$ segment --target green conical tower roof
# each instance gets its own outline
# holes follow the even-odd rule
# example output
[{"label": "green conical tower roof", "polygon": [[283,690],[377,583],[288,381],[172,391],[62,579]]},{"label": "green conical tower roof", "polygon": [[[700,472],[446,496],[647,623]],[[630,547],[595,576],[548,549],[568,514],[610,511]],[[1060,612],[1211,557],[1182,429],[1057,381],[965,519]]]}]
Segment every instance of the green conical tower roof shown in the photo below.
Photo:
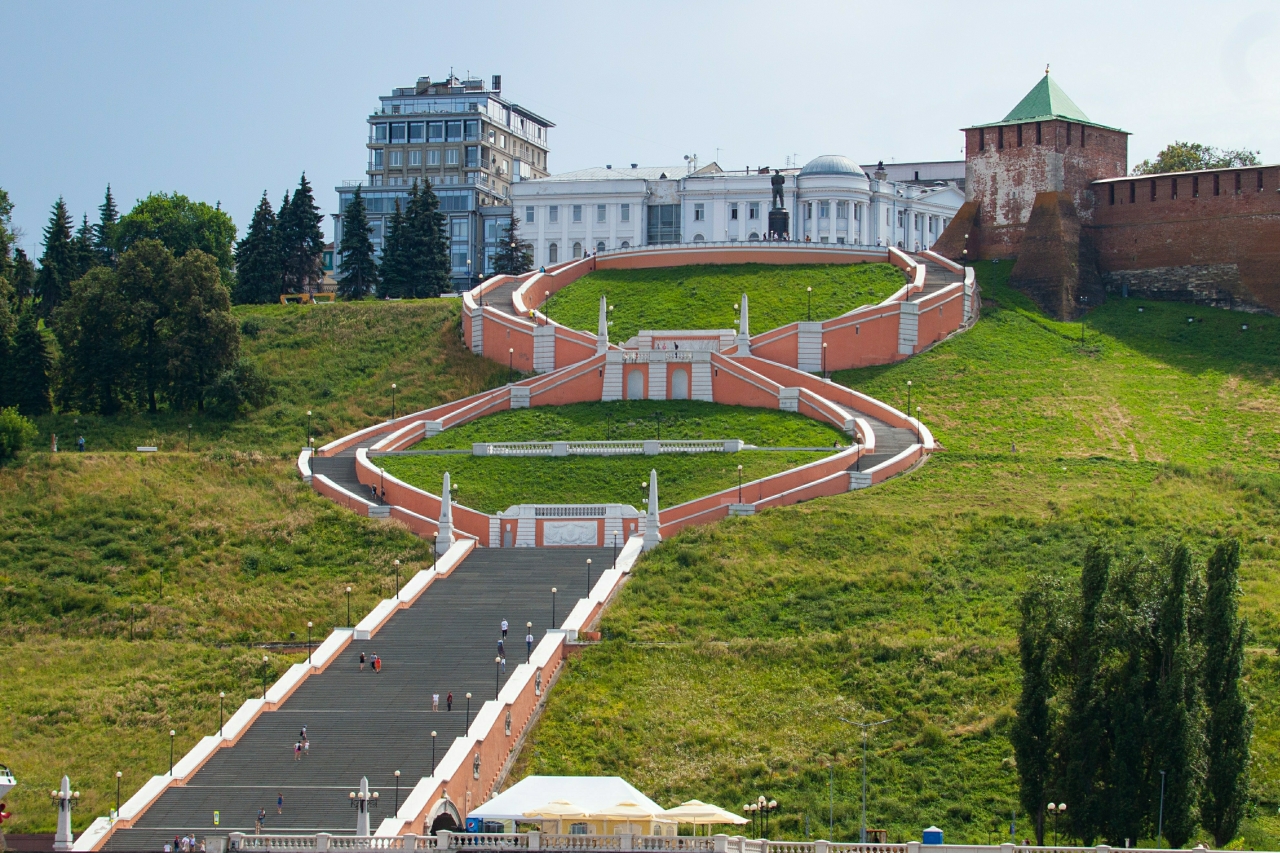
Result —
[{"label": "green conical tower roof", "polygon": [[1052,78],[1046,69],[1045,74],[1037,83],[1001,121],[980,126],[990,126],[1052,120],[1057,119],[1105,127],[1094,122],[1081,110]]}]

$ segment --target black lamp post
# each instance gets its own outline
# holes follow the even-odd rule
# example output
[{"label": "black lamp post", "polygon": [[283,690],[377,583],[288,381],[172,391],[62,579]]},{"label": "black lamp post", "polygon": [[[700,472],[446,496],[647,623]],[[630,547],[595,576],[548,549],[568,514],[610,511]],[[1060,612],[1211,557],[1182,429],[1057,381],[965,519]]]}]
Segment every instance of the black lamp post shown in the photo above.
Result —
[{"label": "black lamp post", "polygon": [[392,406],[392,420],[394,420],[396,416],[396,410],[395,399],[397,388],[397,384],[393,382],[391,386]]},{"label": "black lamp post", "polygon": [[911,404],[911,397],[912,381],[908,379],[907,383],[907,411],[908,417],[910,416]]},{"label": "black lamp post", "polygon": [[590,596],[591,586],[591,570],[592,562],[591,558],[587,558],[586,563],[586,570],[587,580],[586,593],[588,597]]},{"label": "black lamp post", "polygon": [[219,710],[220,716],[219,737],[223,737],[224,723],[224,708],[225,692],[220,691],[219,696]]},{"label": "black lamp post", "polygon": [[[531,651],[532,645],[530,641],[526,643],[527,652],[526,663],[531,662]],[[528,638],[532,636],[532,622],[530,621],[526,623],[527,634]]]},{"label": "black lamp post", "polygon": [[740,464],[737,465],[738,481],[738,502],[741,506],[743,502],[742,493],[742,478],[743,466]]},{"label": "black lamp post", "polygon": [[551,620],[551,625],[553,630],[557,625],[556,616],[556,598],[557,588],[552,586],[551,591],[552,597]]},{"label": "black lamp post", "polygon": [[824,341],[822,344],[822,368],[823,378],[827,378],[826,361],[828,343]]},{"label": "black lamp post", "polygon": [[613,553],[611,567],[616,568],[617,558],[618,539],[620,534],[616,531],[612,535]]},{"label": "black lamp post", "polygon": [[263,699],[265,700],[267,685],[267,668],[269,660],[267,655],[264,655],[262,661],[263,666],[262,671]]},{"label": "black lamp post", "polygon": [[431,766],[432,774],[433,776],[436,766],[436,743],[437,733],[434,729],[431,733],[432,743],[432,761]]},{"label": "black lamp post", "polygon": [[394,810],[394,814],[398,816],[398,802],[401,771],[397,769],[394,771],[395,785]]},{"label": "black lamp post", "polygon": [[351,628],[351,593],[352,589],[350,585],[346,586],[347,610],[347,616],[348,628]]},{"label": "black lamp post", "polygon": [[398,601],[399,598],[400,585],[399,580],[399,573],[400,561],[396,558],[393,562],[395,571],[396,583],[396,591],[395,596]]},{"label": "black lamp post", "polygon": [[469,691],[465,694],[466,704],[466,712],[464,730],[464,736],[469,730],[469,724],[470,702],[472,695]]},{"label": "black lamp post", "polygon": [[808,302],[807,314],[807,318],[810,322],[812,319],[811,304],[812,290],[812,286],[806,287]]},{"label": "black lamp post", "polygon": [[309,621],[307,623],[307,636],[308,658],[308,664],[312,664],[312,644],[311,633],[313,625],[313,622]]},{"label": "black lamp post", "polygon": [[307,410],[308,423],[307,430],[308,447],[309,446],[312,433],[312,410]]},{"label": "black lamp post", "polygon": [[1066,803],[1053,804],[1052,802],[1048,804],[1047,809],[1051,816],[1053,821],[1054,841],[1055,848],[1058,844],[1058,840],[1057,819],[1058,815],[1065,812],[1067,806]]},{"label": "black lamp post", "polygon": [[501,656],[495,656],[495,700],[497,699],[500,688],[500,668],[502,660]]},{"label": "black lamp post", "polygon": [[921,407],[917,406],[916,408],[917,434],[918,441],[922,441],[922,426],[920,421]]},{"label": "black lamp post", "polygon": [[118,819],[120,810],[121,800],[121,787],[122,771],[116,771],[115,775],[117,784],[116,799],[116,815]]},{"label": "black lamp post", "polygon": [[509,347],[509,371],[513,372],[514,349]]},{"label": "black lamp post", "polygon": [[175,730],[171,729],[169,733],[170,737],[170,755],[169,774],[171,778],[173,774],[174,758],[174,745],[176,734]]},{"label": "black lamp post", "polygon": [[866,754],[868,733],[870,729],[889,723],[894,717],[873,723],[856,723],[841,717],[841,721],[857,726],[862,730],[862,810],[860,839],[863,844],[867,843],[866,808],[867,787],[866,766]]},{"label": "black lamp post", "polygon": [[192,434],[193,424],[189,423],[188,426],[187,451],[189,453],[191,449],[191,438]]}]

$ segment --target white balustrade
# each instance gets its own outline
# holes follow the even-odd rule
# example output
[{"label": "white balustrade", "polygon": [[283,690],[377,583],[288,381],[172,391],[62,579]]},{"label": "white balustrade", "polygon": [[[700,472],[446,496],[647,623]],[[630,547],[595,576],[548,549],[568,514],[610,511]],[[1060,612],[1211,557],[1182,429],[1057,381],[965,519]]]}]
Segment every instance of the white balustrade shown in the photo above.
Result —
[{"label": "white balustrade", "polygon": [[625,441],[523,442],[477,442],[472,445],[472,454],[476,456],[525,457],[543,457],[573,455],[606,456],[677,453],[734,452],[750,446],[739,439],[722,439],[716,440]]}]

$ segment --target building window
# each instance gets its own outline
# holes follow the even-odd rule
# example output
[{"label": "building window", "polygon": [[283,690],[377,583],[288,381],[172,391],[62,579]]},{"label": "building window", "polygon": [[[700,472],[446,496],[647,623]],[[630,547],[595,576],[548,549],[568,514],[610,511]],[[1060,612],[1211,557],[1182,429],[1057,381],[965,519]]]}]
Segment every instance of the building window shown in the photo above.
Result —
[{"label": "building window", "polygon": [[997,128],[997,149],[1003,149],[1004,145],[1004,127],[1002,126]]},{"label": "building window", "polygon": [[748,241],[758,241],[760,238],[758,232],[752,231],[748,236]]},{"label": "building window", "polygon": [[372,153],[373,155],[373,170],[381,170],[384,166],[384,149],[374,149]]},{"label": "building window", "polygon": [[526,206],[525,211],[526,214],[525,219],[526,224],[533,224],[535,221],[535,207],[531,206]]},{"label": "building window", "polygon": [[1152,179],[1150,182],[1150,201],[1155,202],[1157,199],[1157,191],[1156,180]]},{"label": "building window", "polygon": [[1258,192],[1262,192],[1264,188],[1264,179],[1262,170],[1257,170],[1256,174],[1257,190]]},{"label": "building window", "polygon": [[694,234],[693,241],[696,242],[703,242],[705,239],[701,233]]},{"label": "building window", "polygon": [[829,218],[830,214],[829,203],[825,202],[819,202],[819,218],[824,219]]},{"label": "building window", "polygon": [[548,207],[548,221],[553,224],[558,222],[558,205],[552,205]]},{"label": "building window", "polygon": [[454,148],[446,149],[446,157],[445,159],[446,165],[453,166],[459,165],[459,149]]},{"label": "building window", "polygon": [[1042,144],[1042,126],[1041,122],[1036,122],[1036,145]]},{"label": "building window", "polygon": [[1016,130],[1016,135],[1017,147],[1023,147],[1023,125],[1018,124]]},{"label": "building window", "polygon": [[978,148],[979,151],[985,151],[985,131],[980,128],[977,130]]},{"label": "building window", "polygon": [[454,247],[452,251],[452,268],[454,272],[459,272],[464,273],[468,272],[468,253],[465,247]]},{"label": "building window", "polygon": [[382,124],[374,125],[374,134],[373,141],[377,143],[386,143],[388,139],[388,125],[384,123]]},{"label": "building window", "polygon": [[620,205],[620,221],[625,223],[630,221],[630,203],[625,203]]},{"label": "building window", "polygon": [[554,264],[558,263],[558,247],[557,243],[553,242],[548,245],[548,264]]},{"label": "building window", "polygon": [[455,218],[450,220],[450,235],[452,240],[457,241],[465,241],[469,235],[468,220],[464,218]]},{"label": "building window", "polygon": [[606,244],[602,241],[598,241],[596,245],[596,252],[597,254],[606,250]]},{"label": "building window", "polygon": [[1082,125],[1080,131],[1080,147],[1085,147],[1086,141],[1086,129],[1084,125]]},{"label": "building window", "polygon": [[748,218],[751,220],[758,220],[760,212],[760,203],[756,202],[757,203],[750,203],[748,207]]},{"label": "building window", "polygon": [[680,205],[675,204],[667,205],[651,205],[646,208],[648,237],[649,244],[656,244],[677,243],[681,242],[680,214]]},{"label": "building window", "polygon": [[1241,193],[1242,189],[1242,176],[1240,172],[1236,172],[1234,176],[1235,180],[1235,193],[1237,194]]},{"label": "building window", "polygon": [[469,168],[476,168],[480,167],[480,151],[479,146],[467,146],[465,150],[465,165]]},{"label": "building window", "polygon": [[391,131],[390,142],[393,144],[402,144],[406,142],[407,136],[406,130],[407,126],[405,123],[394,123],[390,125]]},{"label": "building window", "polygon": [[1178,180],[1176,177],[1171,179],[1171,192],[1170,199],[1177,199],[1178,195]]},{"label": "building window", "polygon": [[428,141],[433,142],[440,142],[444,141],[444,122],[428,122]]},{"label": "building window", "polygon": [[465,123],[465,139],[468,141],[479,141],[480,137],[480,122],[477,120],[467,120]]},{"label": "building window", "polygon": [[620,248],[625,250],[630,248],[630,242],[625,240],[620,243]]},{"label": "building window", "polygon": [[427,149],[427,165],[432,166],[438,166],[440,163],[440,149]]},{"label": "building window", "polygon": [[1069,146],[1072,144],[1072,126],[1070,123],[1066,123],[1066,145]]},{"label": "building window", "polygon": [[462,141],[462,121],[450,121],[445,123],[446,127],[446,141]]},{"label": "building window", "polygon": [[425,138],[425,124],[422,122],[414,122],[409,124],[409,141],[411,144],[424,142]]},{"label": "building window", "polygon": [[694,221],[705,221],[705,205],[702,203],[695,203],[694,208]]},{"label": "building window", "polygon": [[731,203],[729,207],[730,216],[729,217],[731,221],[737,221],[739,218],[739,208],[737,203]]},{"label": "building window", "polygon": [[1220,195],[1220,175],[1215,173],[1213,176],[1213,195],[1216,196]]},{"label": "building window", "polygon": [[596,216],[596,223],[603,223],[607,221],[607,205],[601,204],[597,205]]},{"label": "building window", "polygon": [[409,166],[421,166],[422,162],[422,151],[417,149],[409,151]]},{"label": "building window", "polygon": [[573,247],[573,258],[576,259],[582,258],[583,254],[582,242],[574,242]]},{"label": "building window", "polygon": [[1136,182],[1129,182],[1129,203],[1136,203]]},{"label": "building window", "polygon": [[1199,197],[1199,176],[1192,176],[1192,198]]},{"label": "building window", "polygon": [[392,167],[399,167],[403,165],[403,152],[400,150],[393,150],[389,152],[389,165]]},{"label": "building window", "polygon": [[808,220],[813,218],[813,205],[810,201],[803,204],[804,215],[804,219]]},{"label": "building window", "polygon": [[575,223],[582,223],[582,205],[573,205],[572,210],[572,221]]}]

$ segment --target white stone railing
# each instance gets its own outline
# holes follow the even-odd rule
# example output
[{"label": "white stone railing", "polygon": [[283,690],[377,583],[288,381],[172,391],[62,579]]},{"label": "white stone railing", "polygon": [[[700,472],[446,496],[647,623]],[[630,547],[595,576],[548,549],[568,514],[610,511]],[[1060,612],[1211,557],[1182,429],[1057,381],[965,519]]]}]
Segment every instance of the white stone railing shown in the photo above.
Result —
[{"label": "white stone railing", "polygon": [[751,447],[739,439],[720,440],[680,440],[668,441],[648,440],[616,441],[484,442],[472,443],[473,456],[531,457],[556,457],[580,455],[605,456],[630,455],[655,455],[673,453],[736,452]]}]

